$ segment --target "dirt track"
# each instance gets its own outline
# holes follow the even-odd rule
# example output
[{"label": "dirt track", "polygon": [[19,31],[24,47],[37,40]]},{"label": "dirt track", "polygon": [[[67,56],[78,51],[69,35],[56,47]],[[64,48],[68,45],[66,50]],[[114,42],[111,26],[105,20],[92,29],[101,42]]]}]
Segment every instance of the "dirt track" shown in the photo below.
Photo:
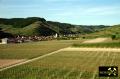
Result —
[{"label": "dirt track", "polygon": [[98,51],[111,52],[120,52],[120,49],[118,48],[85,48],[87,47],[81,48],[69,47],[67,48],[66,48],[62,51]]},{"label": "dirt track", "polygon": [[109,39],[107,38],[95,38],[97,39],[93,39],[82,42],[85,43],[98,43],[103,42]]},{"label": "dirt track", "polygon": [[[82,47],[78,48],[74,47],[69,47],[63,50],[66,51],[103,51],[108,52],[106,51],[113,52],[120,52],[120,49],[118,48],[92,48],[88,47],[90,48],[86,47]],[[93,39],[82,42],[84,43],[98,43],[103,42],[108,40],[108,38],[95,38],[97,39]]]},{"label": "dirt track", "polygon": [[32,59],[30,59],[25,61],[15,64],[8,66],[10,65],[5,66],[5,67],[0,69],[0,71],[1,71],[15,67],[21,65],[32,62],[36,60],[44,58],[53,54],[58,53],[63,50],[65,49],[61,49],[56,51],[40,56]]},{"label": "dirt track", "polygon": [[0,59],[0,68],[14,64],[19,63],[25,61],[25,59]]}]

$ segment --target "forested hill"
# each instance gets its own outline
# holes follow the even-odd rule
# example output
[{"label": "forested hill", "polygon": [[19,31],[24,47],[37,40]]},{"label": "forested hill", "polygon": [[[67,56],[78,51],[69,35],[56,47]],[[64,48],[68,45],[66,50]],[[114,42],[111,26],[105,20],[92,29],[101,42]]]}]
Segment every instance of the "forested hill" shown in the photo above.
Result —
[{"label": "forested hill", "polygon": [[8,19],[4,18],[0,18],[0,29],[1,27],[0,31],[3,33],[8,33],[14,35],[21,35],[30,36],[37,35],[46,36],[55,35],[53,34],[58,33],[62,35],[67,34],[81,34],[92,33],[100,30],[104,28],[106,28],[106,26],[102,25],[92,26],[80,25],[76,25],[65,23],[55,22],[51,21],[47,21],[43,18],[37,17],[30,17],[26,18],[14,18]]}]

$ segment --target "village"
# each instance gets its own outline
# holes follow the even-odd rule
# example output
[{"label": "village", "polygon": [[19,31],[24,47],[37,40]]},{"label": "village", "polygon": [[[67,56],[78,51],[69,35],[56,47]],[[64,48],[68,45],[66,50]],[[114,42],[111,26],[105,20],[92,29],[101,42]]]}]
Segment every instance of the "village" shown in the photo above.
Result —
[{"label": "village", "polygon": [[22,43],[31,42],[42,41],[46,41],[56,39],[58,36],[58,34],[56,34],[52,36],[18,36],[20,35],[13,37],[9,38],[11,37],[7,38],[7,37],[0,39],[0,44],[4,44],[13,43]]}]

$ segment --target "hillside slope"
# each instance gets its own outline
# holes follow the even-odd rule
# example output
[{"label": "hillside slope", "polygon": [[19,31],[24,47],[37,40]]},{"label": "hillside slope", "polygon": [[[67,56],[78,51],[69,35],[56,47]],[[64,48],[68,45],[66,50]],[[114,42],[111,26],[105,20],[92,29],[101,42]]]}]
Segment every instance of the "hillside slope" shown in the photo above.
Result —
[{"label": "hillside slope", "polygon": [[66,23],[55,22],[51,21],[47,21],[43,18],[35,17],[31,17],[27,18],[12,18],[10,19],[0,18],[0,28],[2,29],[1,31],[15,35],[20,35],[31,36],[38,35],[47,36],[54,35],[56,33],[63,35],[70,34],[87,34],[95,32],[100,30],[101,29],[106,28],[106,26],[90,26],[74,25]]},{"label": "hillside slope", "polygon": [[98,32],[92,33],[91,35],[106,36],[104,37],[115,35],[120,35],[120,25],[116,25],[106,28],[103,29]]}]

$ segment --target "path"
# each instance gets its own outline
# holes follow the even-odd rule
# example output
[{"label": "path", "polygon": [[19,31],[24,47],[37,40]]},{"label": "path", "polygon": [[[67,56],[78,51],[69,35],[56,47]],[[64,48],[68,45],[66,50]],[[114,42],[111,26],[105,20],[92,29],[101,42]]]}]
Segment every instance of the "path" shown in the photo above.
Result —
[{"label": "path", "polygon": [[66,48],[62,51],[99,51],[112,52],[120,52],[120,48],[89,48],[85,47],[79,48],[73,47],[69,47],[67,48]]},{"label": "path", "polygon": [[18,66],[28,63],[35,61],[39,59],[41,59],[51,55],[59,52],[65,49],[61,49],[56,51],[40,56],[32,59],[31,59],[18,63],[13,65],[2,68],[0,70],[1,71],[5,70]]},{"label": "path", "polygon": [[6,66],[13,65],[11,64],[16,64],[27,60],[25,59],[0,59],[0,68],[2,68]]},{"label": "path", "polygon": [[82,42],[85,43],[98,43],[103,42],[109,39],[107,38],[95,38],[97,39],[93,39]]}]

